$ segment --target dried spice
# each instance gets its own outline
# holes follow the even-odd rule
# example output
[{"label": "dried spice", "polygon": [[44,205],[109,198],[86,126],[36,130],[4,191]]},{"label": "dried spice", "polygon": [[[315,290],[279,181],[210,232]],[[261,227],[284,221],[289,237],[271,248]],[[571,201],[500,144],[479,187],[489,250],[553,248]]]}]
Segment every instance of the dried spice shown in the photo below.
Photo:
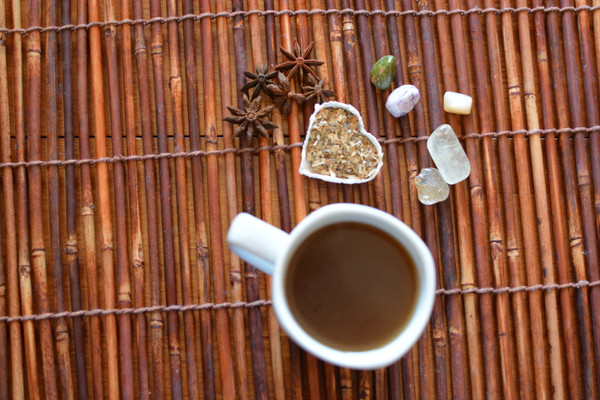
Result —
[{"label": "dried spice", "polygon": [[268,94],[267,87],[268,85],[274,83],[270,80],[276,77],[278,72],[276,71],[268,73],[268,66],[265,64],[263,67],[257,66],[256,73],[253,73],[249,71],[245,71],[244,74],[249,80],[241,89],[241,91],[247,94],[251,88],[255,88],[250,99],[253,100],[259,95],[263,92]]},{"label": "dried spice", "polygon": [[309,76],[307,80],[308,80],[308,85],[302,88],[307,101],[316,100],[316,103],[322,103],[328,101],[328,97],[334,97],[335,93],[328,89],[324,88],[325,78],[317,83],[313,77]]},{"label": "dried spice", "polygon": [[261,107],[261,95],[251,101],[248,98],[246,94],[243,95],[243,101],[244,109],[240,110],[233,107],[227,106],[232,115],[223,119],[225,121],[230,123],[239,125],[234,132],[234,137],[240,136],[244,132],[249,139],[251,139],[255,132],[268,139],[269,137],[267,129],[274,129],[278,126],[263,117],[268,117],[275,106],[271,105],[265,107]]},{"label": "dried spice", "polygon": [[305,49],[301,48],[297,41],[294,43],[294,52],[292,53],[286,50],[282,46],[280,49],[284,56],[289,60],[278,65],[275,68],[280,71],[288,71],[287,76],[288,79],[292,79],[297,73],[299,76],[301,86],[305,81],[305,74],[313,77],[318,80],[318,77],[312,67],[316,67],[321,65],[325,62],[309,58],[315,43],[311,42]]},{"label": "dried spice", "polygon": [[278,84],[269,84],[267,88],[269,93],[272,97],[273,101],[279,108],[282,113],[288,115],[291,109],[291,105],[292,101],[304,102],[305,96],[300,93],[291,92],[291,90],[289,82],[285,75],[278,71]]},{"label": "dried spice", "polygon": [[306,145],[305,160],[308,168],[311,172],[336,178],[356,180],[361,180],[372,178],[381,160],[381,154],[362,129],[358,116],[342,108],[332,107],[323,107],[316,112]]}]

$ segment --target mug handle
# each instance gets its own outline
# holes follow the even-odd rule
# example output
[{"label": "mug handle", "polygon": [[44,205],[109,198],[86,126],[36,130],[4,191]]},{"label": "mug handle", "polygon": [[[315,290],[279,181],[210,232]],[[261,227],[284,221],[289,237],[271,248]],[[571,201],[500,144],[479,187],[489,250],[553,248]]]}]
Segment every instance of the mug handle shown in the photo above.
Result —
[{"label": "mug handle", "polygon": [[247,213],[240,213],[234,218],[228,231],[227,238],[228,245],[239,257],[261,270],[265,273],[272,276],[274,271],[275,263],[282,250],[286,247],[289,240],[289,235],[283,231]]}]

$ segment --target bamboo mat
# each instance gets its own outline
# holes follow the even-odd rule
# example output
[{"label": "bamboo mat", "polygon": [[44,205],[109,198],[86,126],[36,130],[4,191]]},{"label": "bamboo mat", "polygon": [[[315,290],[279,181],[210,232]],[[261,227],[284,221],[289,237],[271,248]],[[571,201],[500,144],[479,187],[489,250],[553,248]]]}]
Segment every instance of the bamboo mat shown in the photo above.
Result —
[{"label": "bamboo mat", "polygon": [[[482,0],[309,0],[157,1],[71,0],[1,1],[0,9],[0,399],[116,398],[365,399],[598,398],[600,375],[600,293],[599,282],[600,166],[598,79],[600,68],[600,1]],[[312,210],[329,203],[345,201],[372,205],[401,218],[423,237],[435,255],[440,284],[431,322],[418,344],[397,364],[379,371],[353,371],[328,365],[303,352],[282,333],[271,310],[268,278],[232,255],[223,240],[230,221],[239,211],[248,211],[288,231]],[[243,71],[283,61],[279,46],[291,49],[295,40],[315,43],[314,57],[326,63],[317,69],[339,100],[359,108],[369,131],[381,139],[386,157],[382,173],[371,183],[344,187],[302,178],[298,173],[301,140],[312,107],[293,105],[289,117],[274,113],[271,139],[233,140],[225,106],[240,106]],[[453,125],[473,165],[469,179],[452,187],[450,199],[434,207],[419,204],[412,179],[431,162],[424,142],[428,134],[443,122]],[[421,89],[421,100],[409,116],[394,120],[383,106],[388,95],[369,83],[368,74],[375,60],[390,53],[399,61],[393,86],[410,83]],[[473,114],[461,117],[442,112],[441,97],[446,90],[473,95]]]}]

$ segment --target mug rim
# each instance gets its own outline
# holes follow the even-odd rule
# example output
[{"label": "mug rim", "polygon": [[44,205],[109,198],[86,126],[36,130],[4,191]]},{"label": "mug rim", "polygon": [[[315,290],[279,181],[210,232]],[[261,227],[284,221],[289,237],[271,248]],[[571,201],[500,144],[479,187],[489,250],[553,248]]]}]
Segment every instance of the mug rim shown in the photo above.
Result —
[{"label": "mug rim", "polygon": [[[289,336],[300,346],[320,359],[342,367],[361,369],[376,369],[390,365],[403,356],[419,339],[429,320],[433,307],[435,295],[435,265],[429,249],[416,233],[396,217],[375,208],[358,204],[338,203],[319,208],[307,216],[290,234],[290,239],[276,261],[272,281],[272,297],[274,311],[281,325]],[[294,316],[289,306],[285,290],[285,282],[290,260],[302,241],[317,230],[334,223],[346,221],[364,223],[384,231],[391,235],[401,243],[414,261],[419,278],[419,287],[417,300],[411,316],[406,325],[396,337],[384,345],[373,349],[358,351],[348,351],[336,349],[320,342],[307,333]]]}]

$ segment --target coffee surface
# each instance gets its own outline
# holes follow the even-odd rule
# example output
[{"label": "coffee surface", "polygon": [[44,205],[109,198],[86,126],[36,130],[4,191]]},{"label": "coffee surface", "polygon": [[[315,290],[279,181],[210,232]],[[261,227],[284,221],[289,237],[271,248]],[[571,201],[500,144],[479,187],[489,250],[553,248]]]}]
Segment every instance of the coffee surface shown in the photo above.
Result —
[{"label": "coffee surface", "polygon": [[417,280],[415,267],[406,250],[389,234],[369,225],[351,222],[331,224],[311,234],[296,251],[292,257],[285,283],[288,301],[292,314],[307,333],[325,345],[344,351],[363,351],[381,347],[394,339],[405,326],[412,315],[416,304]]}]

